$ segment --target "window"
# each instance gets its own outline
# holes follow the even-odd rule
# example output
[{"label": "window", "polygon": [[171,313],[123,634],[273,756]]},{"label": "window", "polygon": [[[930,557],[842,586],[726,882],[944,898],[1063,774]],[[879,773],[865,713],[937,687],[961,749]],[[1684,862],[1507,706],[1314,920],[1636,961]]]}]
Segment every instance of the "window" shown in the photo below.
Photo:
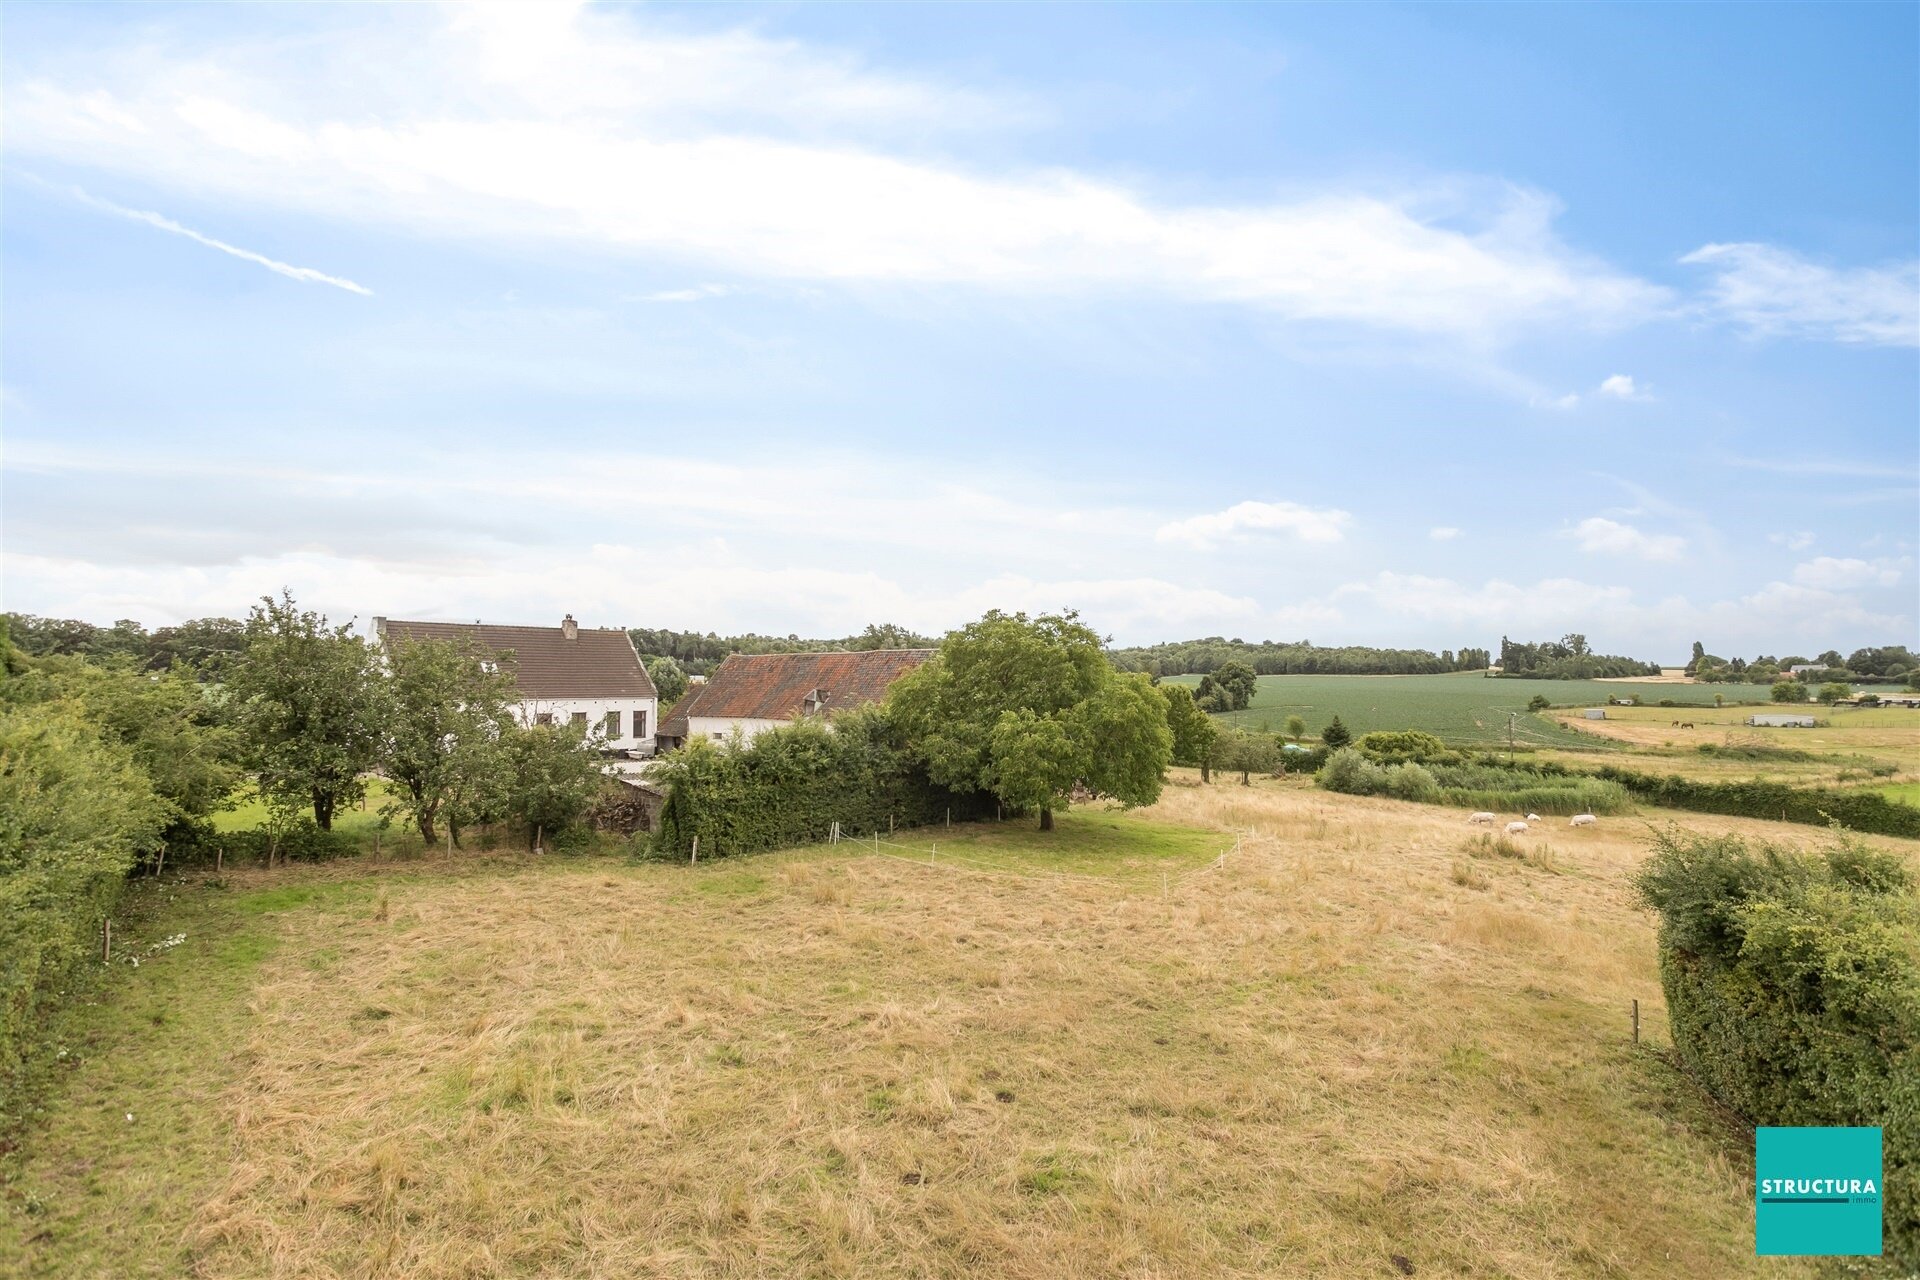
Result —
[{"label": "window", "polygon": [[604,730],[607,737],[612,738],[622,737],[621,723],[622,713],[616,709],[606,713],[604,724]]},{"label": "window", "polygon": [[726,735],[720,732],[715,732],[710,735],[714,741],[726,741]]},{"label": "window", "polygon": [[536,725],[551,726],[555,719],[551,713],[544,712],[536,713],[535,720]]},{"label": "window", "polygon": [[636,710],[633,714],[634,737],[638,739],[647,737],[647,725],[648,713],[644,710]]},{"label": "window", "polygon": [[586,712],[582,711],[577,711],[572,713],[571,718],[572,725],[584,727],[587,723],[588,717]]}]

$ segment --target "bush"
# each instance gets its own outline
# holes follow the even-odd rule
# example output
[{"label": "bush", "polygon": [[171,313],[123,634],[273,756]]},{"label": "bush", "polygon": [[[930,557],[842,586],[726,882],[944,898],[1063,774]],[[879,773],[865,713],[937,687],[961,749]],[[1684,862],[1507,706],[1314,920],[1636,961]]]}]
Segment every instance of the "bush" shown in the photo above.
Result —
[{"label": "bush", "polygon": [[750,741],[719,746],[697,741],[665,758],[653,776],[670,790],[649,850],[656,857],[686,860],[697,836],[702,859],[797,846],[826,839],[837,820],[844,835],[855,836],[938,822],[950,811],[955,819],[970,820],[994,811],[991,792],[957,794],[930,782],[923,762],[910,749],[884,709],[875,706],[836,717],[833,729],[810,721],[763,732]]},{"label": "bush", "polygon": [[102,919],[110,914],[137,854],[156,847],[167,810],[123,743],[103,741],[91,723],[70,707],[50,702],[0,712],[0,892],[0,1075],[15,1068],[41,1009],[71,967],[93,952]]},{"label": "bush", "polygon": [[1641,801],[1666,807],[1702,812],[1821,825],[1837,823],[1856,832],[1920,838],[1920,809],[1869,791],[1801,788],[1760,780],[1709,783],[1673,776],[1648,775],[1607,765],[1594,771],[1594,777],[1619,783]]},{"label": "bush", "polygon": [[1332,752],[1326,763],[1317,773],[1316,782],[1321,789],[1348,794],[1373,795],[1384,791],[1386,771],[1374,764],[1353,747],[1342,747]]},{"label": "bush", "polygon": [[204,862],[213,860],[215,848],[228,860],[252,859],[263,864],[273,861],[326,861],[356,853],[354,842],[339,832],[320,829],[310,816],[303,815],[275,835],[267,826],[215,834],[209,829],[197,830],[192,844],[183,851],[183,855]]},{"label": "bush", "polygon": [[1418,763],[1406,762],[1384,769],[1384,785],[1386,794],[1398,799],[1418,802],[1432,802],[1439,798],[1440,790],[1432,774]]},{"label": "bush", "polygon": [[1920,899],[1902,860],[1843,838],[1819,856],[1767,844],[1750,847],[1736,836],[1703,837],[1668,830],[1636,880],[1640,895],[1660,916],[1660,966],[1677,1056],[1710,1094],[1758,1125],[1862,1125],[1882,1127],[1885,1168],[1883,1203],[1887,1257],[1906,1268],[1920,1266]]},{"label": "bush", "polygon": [[1409,730],[1405,731],[1375,731],[1363,735],[1355,745],[1361,753],[1377,763],[1394,763],[1402,761],[1426,761],[1458,758],[1438,737],[1422,731]]}]

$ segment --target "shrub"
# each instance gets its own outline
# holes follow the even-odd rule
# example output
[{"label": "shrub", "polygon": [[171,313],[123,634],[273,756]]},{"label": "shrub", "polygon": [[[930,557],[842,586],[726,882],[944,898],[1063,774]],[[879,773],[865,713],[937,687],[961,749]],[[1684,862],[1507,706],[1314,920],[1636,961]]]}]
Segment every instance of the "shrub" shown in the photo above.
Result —
[{"label": "shrub", "polygon": [[1731,836],[1705,837],[1670,830],[1660,835],[1636,882],[1643,901],[1660,914],[1660,966],[1677,1056],[1710,1093],[1757,1125],[1869,1125],[1883,1128],[1883,1206],[1888,1257],[1907,1269],[1920,1265],[1920,902],[1903,861],[1842,837],[1820,856]]},{"label": "shrub", "polygon": [[1370,761],[1357,750],[1350,747],[1343,747],[1333,751],[1316,776],[1318,787],[1339,793],[1368,795],[1377,794],[1384,789],[1385,771]]},{"label": "shrub", "polygon": [[1420,802],[1432,802],[1439,798],[1440,790],[1431,773],[1417,763],[1407,762],[1384,769],[1384,785],[1386,794],[1398,799]]},{"label": "shrub", "polygon": [[1920,809],[1869,791],[1801,788],[1762,780],[1707,782],[1672,776],[1647,775],[1607,765],[1594,771],[1596,778],[1618,782],[1642,802],[1693,811],[1822,825],[1837,823],[1856,832],[1920,838]]},{"label": "shrub", "polygon": [[1363,735],[1355,745],[1359,751],[1370,759],[1380,763],[1393,763],[1401,761],[1425,761],[1457,758],[1438,737],[1422,731],[1408,730],[1404,731],[1375,731]]},{"label": "shrub", "polygon": [[955,819],[974,819],[993,811],[991,792],[955,793],[930,782],[923,764],[885,710],[876,706],[837,716],[831,729],[811,720],[764,732],[747,742],[717,745],[696,741],[665,758],[653,776],[670,791],[649,849],[654,856],[685,861],[697,836],[702,859],[776,849],[825,840],[837,820],[844,835],[855,836],[941,821],[949,810]]}]

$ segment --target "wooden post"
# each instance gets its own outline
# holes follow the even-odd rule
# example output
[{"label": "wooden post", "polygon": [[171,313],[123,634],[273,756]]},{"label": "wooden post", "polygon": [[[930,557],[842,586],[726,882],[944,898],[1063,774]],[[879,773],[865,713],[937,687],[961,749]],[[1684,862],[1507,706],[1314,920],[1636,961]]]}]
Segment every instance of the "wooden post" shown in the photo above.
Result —
[{"label": "wooden post", "polygon": [[164,845],[160,848],[156,872],[156,879],[164,874],[164,864],[166,851]]},{"label": "wooden post", "polygon": [[[223,866],[224,850],[224,844],[216,846],[216,875],[220,874]],[[376,844],[376,853],[377,851],[377,842]]]},{"label": "wooden post", "polygon": [[103,963],[110,963],[111,951],[111,919],[106,917],[103,921]]},{"label": "wooden post", "polygon": [[537,854],[543,853],[542,843],[543,839],[543,824],[536,824],[534,852]]},{"label": "wooden post", "polygon": [[894,815],[891,811],[889,814],[889,836],[893,835],[895,831],[895,822]]},{"label": "wooden post", "polygon": [[950,831],[951,827],[951,808],[947,807],[945,814],[945,823],[946,829]]},{"label": "wooden post", "polygon": [[453,838],[450,825],[446,833],[445,842],[446,853],[447,857],[451,858],[453,851]]},{"label": "wooden post", "polygon": [[1637,1046],[1640,1041],[1640,1025],[1639,1004],[1636,997],[1632,1002],[1632,1015],[1633,1041]]},{"label": "wooden post", "polygon": [[697,864],[699,837],[696,835],[692,840],[690,859],[690,866]]}]

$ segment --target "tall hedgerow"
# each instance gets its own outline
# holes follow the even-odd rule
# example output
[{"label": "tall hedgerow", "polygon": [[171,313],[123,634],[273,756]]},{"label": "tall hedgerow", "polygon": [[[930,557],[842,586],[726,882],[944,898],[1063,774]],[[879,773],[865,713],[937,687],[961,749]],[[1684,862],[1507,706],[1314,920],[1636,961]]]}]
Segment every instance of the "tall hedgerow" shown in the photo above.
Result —
[{"label": "tall hedgerow", "polygon": [[1670,829],[1660,836],[1636,883],[1643,901],[1660,914],[1659,956],[1675,1051],[1692,1076],[1717,1098],[1757,1125],[1878,1125],[1883,1131],[1883,1216],[1887,1256],[1906,1268],[1920,1267],[1920,906],[1911,872],[1901,859],[1840,835],[1818,855],[1732,836],[1701,836]]}]

